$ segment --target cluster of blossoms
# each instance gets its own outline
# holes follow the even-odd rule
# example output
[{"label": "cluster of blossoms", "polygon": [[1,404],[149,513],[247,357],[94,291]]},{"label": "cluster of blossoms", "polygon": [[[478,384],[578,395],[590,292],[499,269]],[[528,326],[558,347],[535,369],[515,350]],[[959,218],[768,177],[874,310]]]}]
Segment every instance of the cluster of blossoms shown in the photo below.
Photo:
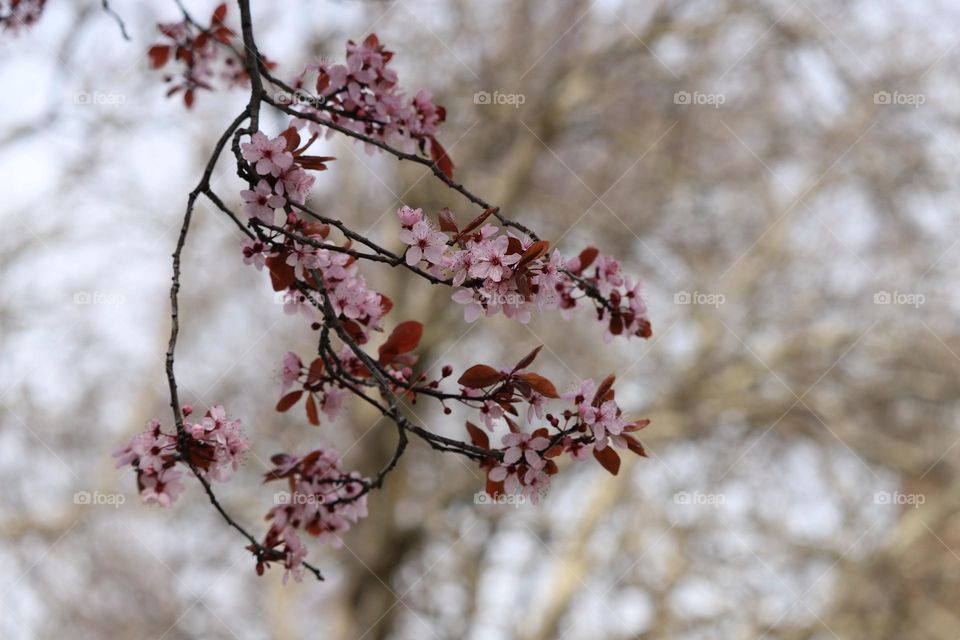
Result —
[{"label": "cluster of blossoms", "polygon": [[[184,420],[184,436],[181,440],[176,433],[165,433],[157,420],[152,420],[144,431],[136,435],[125,445],[114,452],[118,468],[131,464],[137,469],[139,491],[145,502],[159,504],[165,507],[171,506],[184,489],[181,482],[182,472],[175,468],[177,462],[184,461],[207,479],[224,482],[229,480],[250,445],[240,429],[241,420],[229,420],[223,407],[218,405],[211,408],[200,421],[191,423]],[[192,414],[192,407],[186,406],[182,410],[185,418]]]},{"label": "cluster of blossoms", "polygon": [[[339,455],[331,449],[318,449],[301,457],[281,454],[271,459],[275,467],[265,474],[265,481],[287,480],[288,490],[275,496],[277,504],[265,516],[272,524],[262,545],[264,549],[276,550],[275,558],[283,561],[287,571],[284,580],[291,576],[299,582],[302,577],[301,564],[306,552],[295,531],[301,530],[337,548],[341,546],[341,538],[358,520],[367,516],[366,487],[370,481],[355,472],[346,473],[341,469]],[[262,573],[263,565],[258,563],[258,572]]]},{"label": "cluster of blossoms", "polygon": [[[480,459],[480,466],[487,471],[487,491],[492,495],[499,493],[523,495],[536,503],[549,486],[550,477],[559,471],[554,458],[565,454],[575,461],[585,460],[590,454],[606,469],[615,475],[619,470],[620,458],[614,447],[629,450],[640,456],[646,456],[644,448],[633,434],[649,424],[648,420],[628,420],[615,400],[613,386],[615,378],[611,375],[598,385],[592,380],[585,380],[574,390],[561,396],[550,380],[527,369],[539,353],[538,347],[509,370],[499,370],[481,363],[470,368],[458,379],[465,404],[476,409],[488,430],[493,431],[502,421],[510,430],[501,440],[503,448],[490,450],[488,433],[468,421],[467,430],[474,445],[499,454]],[[519,416],[518,405],[527,407],[527,422],[544,421],[548,424],[526,433],[511,416]],[[565,403],[558,415],[544,412],[545,402],[558,399]]]},{"label": "cluster of blossoms", "polygon": [[335,158],[309,155],[305,153],[316,138],[311,139],[301,146],[301,138],[292,127],[273,139],[260,132],[255,132],[249,141],[241,145],[243,159],[249,162],[256,176],[251,178],[251,183],[256,182],[253,189],[241,191],[244,202],[244,211],[248,216],[257,218],[268,223],[274,223],[275,210],[287,208],[288,202],[303,205],[315,181],[314,176],[308,174],[307,170],[325,171],[327,163]]},{"label": "cluster of blossoms", "polygon": [[[370,330],[380,330],[380,320],[392,307],[392,302],[386,296],[369,288],[355,258],[327,239],[331,229],[325,225],[306,222],[293,214],[289,214],[283,230],[257,240],[245,240],[243,246],[244,262],[260,268],[267,266],[273,287],[288,314],[301,313],[314,322],[321,320],[323,302],[319,292],[319,285],[326,291],[329,302],[350,333],[361,343],[366,343]],[[320,276],[320,285],[315,281],[314,274]]]},{"label": "cluster of blossoms", "polygon": [[605,342],[618,335],[650,337],[651,329],[640,285],[621,273],[619,261],[611,257],[599,256],[596,249],[588,248],[575,258],[564,260],[556,249],[550,254],[548,243],[506,233],[498,226],[485,223],[492,211],[485,213],[462,230],[458,229],[451,213],[447,210],[441,213],[439,230],[419,209],[403,207],[397,213],[401,227],[398,237],[407,247],[405,257],[408,265],[415,266],[425,262],[428,270],[439,277],[449,278],[454,286],[463,287],[453,294],[454,301],[465,306],[464,315],[466,321],[473,322],[482,315],[491,316],[499,312],[522,323],[529,322],[533,311],[559,310],[564,318],[584,298],[594,300],[600,322],[606,323]]},{"label": "cluster of blossoms", "polygon": [[5,31],[15,32],[30,27],[40,19],[47,0],[0,0],[0,27]]},{"label": "cluster of blossoms", "polygon": [[[166,95],[171,96],[183,92],[184,105],[188,108],[192,107],[197,89],[213,90],[212,82],[218,78],[228,87],[243,86],[249,83],[249,75],[241,59],[229,52],[230,45],[236,50],[243,50],[242,44],[237,40],[235,33],[223,23],[227,12],[227,4],[221,4],[214,10],[208,27],[200,28],[190,21],[186,20],[158,25],[160,33],[172,43],[154,45],[148,51],[151,67],[159,70],[172,60],[183,65],[183,70],[178,74],[170,74],[164,78],[171,86]],[[275,64],[263,59],[263,63],[270,69]],[[228,47],[217,47],[218,42]]]},{"label": "cluster of blossoms", "polygon": [[[318,96],[316,100],[308,99],[301,102],[302,112],[313,114],[317,119],[335,123],[411,153],[418,149],[429,152],[432,158],[440,164],[450,163],[445,152],[435,137],[439,125],[446,117],[445,108],[433,104],[431,92],[420,90],[408,101],[399,85],[396,72],[387,66],[394,54],[385,49],[375,34],[370,34],[360,45],[350,41],[347,46],[346,64],[329,64],[322,62],[310,65],[292,83],[298,93],[308,86],[308,77],[316,76],[314,87]],[[320,124],[299,119],[294,124],[299,128],[306,124],[312,133],[331,135],[333,130],[323,128]]]}]

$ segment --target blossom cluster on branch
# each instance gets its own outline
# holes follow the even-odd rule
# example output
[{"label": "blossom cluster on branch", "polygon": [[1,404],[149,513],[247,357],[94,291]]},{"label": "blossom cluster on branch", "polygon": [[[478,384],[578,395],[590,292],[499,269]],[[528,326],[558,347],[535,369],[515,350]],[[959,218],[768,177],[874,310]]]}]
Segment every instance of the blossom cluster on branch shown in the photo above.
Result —
[{"label": "blossom cluster on branch", "polygon": [[[447,113],[422,89],[408,99],[389,63],[393,57],[374,34],[347,45],[345,64],[312,63],[289,84],[274,77],[254,38],[249,0],[239,0],[241,36],[226,26],[227,5],[216,8],[208,26],[202,26],[183,9],[183,21],[159,26],[171,43],[150,48],[151,64],[158,69],[173,61],[183,68],[179,77],[166,77],[190,108],[195,89],[210,89],[215,60],[232,60],[228,79],[250,87],[250,103],[221,136],[198,185],[190,195],[173,261],[171,333],[166,362],[175,425],[166,431],[156,420],[115,453],[119,465],[134,465],[143,500],[169,506],[183,490],[181,464],[197,477],[220,516],[247,539],[260,573],[273,563],[283,564],[286,579],[300,580],[305,569],[322,579],[319,570],[307,562],[302,533],[337,547],[350,528],[367,514],[367,494],[383,486],[413,438],[438,451],[464,456],[484,472],[488,494],[520,494],[537,503],[566,461],[594,460],[612,474],[619,472],[622,451],[646,455],[636,435],[649,421],[627,416],[615,397],[613,374],[598,383],[586,379],[561,395],[553,381],[533,368],[540,346],[507,368],[478,362],[464,368],[454,382],[454,366],[445,363],[438,371],[418,367],[417,351],[427,326],[415,319],[392,320],[393,301],[368,285],[364,271],[375,266],[400,269],[430,284],[448,288],[469,322],[497,314],[525,324],[536,313],[554,313],[568,319],[575,308],[588,308],[603,326],[604,340],[650,337],[651,327],[639,282],[622,273],[620,262],[590,246],[567,258],[534,232],[453,180],[454,165],[436,138]],[[316,354],[285,353],[280,359],[277,411],[286,412],[301,404],[309,425],[335,420],[348,399],[368,404],[392,422],[398,438],[394,452],[380,469],[367,475],[344,471],[338,454],[324,445],[304,454],[278,453],[264,481],[286,483],[266,517],[270,524],[265,535],[258,538],[230,516],[216,498],[210,482],[228,480],[251,445],[219,405],[197,422],[188,421],[193,409],[180,406],[174,366],[179,320],[180,261],[196,200],[203,195],[243,231],[242,261],[264,272],[287,313],[300,314],[317,337]],[[315,176],[336,158],[308,153],[315,141],[338,133],[372,149],[429,167],[438,179],[481,211],[469,216],[444,207],[433,218],[420,208],[400,207],[394,241],[385,246],[310,205]],[[427,400],[451,416],[455,407],[468,416],[463,439],[431,430],[410,417],[407,405]],[[240,216],[213,190],[210,180],[219,158],[229,147],[246,188],[237,188]],[[266,105],[290,117],[288,127],[273,136],[260,128],[260,111]]]}]

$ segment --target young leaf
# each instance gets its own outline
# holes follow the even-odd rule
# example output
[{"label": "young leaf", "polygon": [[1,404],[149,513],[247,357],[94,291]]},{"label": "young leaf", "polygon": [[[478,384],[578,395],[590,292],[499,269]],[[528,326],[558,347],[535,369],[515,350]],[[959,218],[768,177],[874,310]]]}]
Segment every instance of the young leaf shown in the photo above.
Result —
[{"label": "young leaf", "polygon": [[276,407],[277,412],[285,412],[291,408],[300,398],[303,394],[303,390],[298,390],[289,393],[281,398]]},{"label": "young leaf", "polygon": [[513,371],[518,371],[523,369],[529,366],[535,359],[543,347],[543,345],[540,345],[533,350],[518,362],[513,369]]},{"label": "young leaf", "polygon": [[466,428],[470,437],[472,444],[485,449],[489,449],[489,438],[486,432],[467,420],[466,424]]},{"label": "young leaf", "polygon": [[608,446],[602,450],[593,449],[593,455],[598,462],[610,473],[615,476],[617,475],[619,470],[621,461],[619,456],[611,446]]},{"label": "young leaf", "polygon": [[458,384],[470,388],[483,388],[499,382],[504,375],[492,367],[482,364],[478,364],[469,368],[462,374],[458,380]]},{"label": "young leaf", "polygon": [[309,422],[315,426],[319,426],[320,424],[316,403],[313,394],[309,394],[306,403],[306,414]]},{"label": "young leaf", "polygon": [[530,372],[520,374],[516,377],[529,385],[533,390],[547,398],[558,398],[559,396],[555,387],[551,381],[544,377],[536,373]]}]

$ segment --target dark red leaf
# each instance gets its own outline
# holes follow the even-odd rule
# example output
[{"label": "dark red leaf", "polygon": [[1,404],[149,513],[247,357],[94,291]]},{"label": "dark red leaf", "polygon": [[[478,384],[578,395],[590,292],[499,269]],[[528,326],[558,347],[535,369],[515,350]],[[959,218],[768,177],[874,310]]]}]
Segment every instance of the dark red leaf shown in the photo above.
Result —
[{"label": "dark red leaf", "polygon": [[227,7],[226,3],[222,3],[217,6],[212,15],[211,22],[213,24],[217,24],[222,23],[226,15],[227,11]]},{"label": "dark red leaf", "polygon": [[286,143],[285,150],[288,152],[292,152],[300,145],[301,139],[295,127],[290,127],[282,131],[280,135],[285,139]]},{"label": "dark red leaf", "polygon": [[323,375],[324,367],[324,363],[322,359],[318,357],[310,365],[308,372],[307,380],[308,384],[315,384],[320,381]]},{"label": "dark red leaf", "polygon": [[515,376],[530,386],[534,391],[548,398],[558,398],[559,396],[553,383],[546,378],[536,373],[528,372]]},{"label": "dark red leaf", "polygon": [[581,272],[587,269],[595,260],[599,254],[599,250],[593,247],[588,247],[579,254],[579,264]]},{"label": "dark red leaf", "polygon": [[293,285],[296,279],[294,268],[286,263],[286,256],[282,253],[278,255],[269,257],[265,261],[270,273],[272,286],[275,291],[284,291]]},{"label": "dark red leaf", "polygon": [[492,367],[482,364],[478,364],[471,367],[462,374],[458,380],[458,383],[469,388],[480,388],[492,385],[498,382],[503,378],[503,374]]},{"label": "dark red leaf", "polygon": [[473,445],[486,449],[489,449],[489,438],[487,433],[469,421],[466,421],[466,428],[470,436],[471,441]]},{"label": "dark red leaf", "polygon": [[452,161],[449,157],[444,149],[436,139],[430,136],[430,152],[431,158],[434,162],[439,170],[448,178],[452,179],[453,175],[454,166]]},{"label": "dark red leaf", "polygon": [[610,374],[604,379],[598,387],[591,404],[598,405],[606,399],[607,393],[611,390],[616,378],[615,374]]},{"label": "dark red leaf", "polygon": [[291,408],[300,398],[303,394],[303,390],[298,390],[289,393],[281,398],[276,407],[277,412],[285,412]]},{"label": "dark red leaf", "polygon": [[608,446],[602,450],[593,449],[593,455],[598,462],[610,473],[615,476],[617,475],[619,470],[621,461],[619,456],[613,448]]},{"label": "dark red leaf", "polygon": [[313,394],[309,394],[306,403],[306,414],[309,422],[318,427],[320,424],[316,403]]},{"label": "dark red leaf", "polygon": [[535,359],[543,347],[543,345],[540,345],[533,350],[518,362],[514,367],[513,371],[517,371],[525,368],[531,364]]},{"label": "dark red leaf", "polygon": [[626,440],[629,450],[642,457],[648,457],[643,446],[636,438],[628,434],[622,434],[621,436]]},{"label": "dark red leaf", "polygon": [[324,156],[302,155],[297,157],[297,161],[303,168],[312,170],[323,171],[327,169],[326,163],[336,160],[336,157]]},{"label": "dark red leaf", "polygon": [[539,240],[530,245],[523,253],[521,259],[517,264],[516,269],[519,269],[525,265],[543,256],[549,249],[550,243],[544,240]]},{"label": "dark red leaf", "polygon": [[151,67],[155,69],[159,68],[165,65],[169,59],[171,50],[170,46],[164,45],[155,45],[149,49],[148,53]]},{"label": "dark red leaf", "polygon": [[444,208],[438,213],[438,218],[440,230],[449,233],[458,234],[459,232],[457,224],[452,211],[448,208]]}]

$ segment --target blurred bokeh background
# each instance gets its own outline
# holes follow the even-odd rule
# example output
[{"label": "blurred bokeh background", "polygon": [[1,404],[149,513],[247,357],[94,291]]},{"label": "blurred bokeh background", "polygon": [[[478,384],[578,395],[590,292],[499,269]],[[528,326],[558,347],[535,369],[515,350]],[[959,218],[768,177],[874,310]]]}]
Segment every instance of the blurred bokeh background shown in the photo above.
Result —
[{"label": "blurred bokeh background", "polygon": [[[396,317],[431,318],[421,365],[510,364],[537,344],[546,345],[539,362],[560,386],[617,371],[620,404],[654,422],[643,433],[650,459],[627,458],[617,478],[590,463],[563,470],[540,507],[475,505],[478,469],[415,443],[340,550],[310,547],[327,582],[282,586],[280,569],[258,579],[242,540],[217,517],[195,483],[170,511],[140,505],[129,471],[115,471],[109,453],[153,416],[169,421],[162,359],[168,328],[169,259],[186,199],[217,136],[245,101],[242,90],[200,95],[192,112],[165,97],[161,74],[147,70],[145,51],[157,36],[155,22],[179,19],[174,1],[114,0],[133,40],[127,43],[98,1],[51,2],[39,25],[0,40],[0,481],[0,638],[261,638],[682,639],[721,638],[955,640],[960,634],[960,431],[957,424],[960,372],[958,215],[960,6],[950,1],[625,0],[256,1],[253,10],[260,45],[288,78],[318,56],[341,60],[345,41],[375,31],[391,49],[404,87],[430,89],[450,114],[441,136],[467,185],[571,254],[592,243],[615,254],[646,283],[655,333],[651,341],[599,345],[600,330],[587,313],[566,324],[551,316],[524,327],[497,319],[467,326],[446,293],[398,274],[369,269],[367,277],[397,302]],[[203,203],[185,254],[178,370],[183,400],[202,408],[220,402],[243,420],[254,446],[241,475],[218,491],[226,507],[258,533],[274,493],[257,481],[270,454],[330,442],[345,454],[346,466],[370,473],[390,454],[394,429],[359,405],[316,430],[297,413],[274,413],[280,357],[287,349],[311,353],[313,333],[275,306],[267,279],[241,263],[237,228]],[[321,151],[339,157],[314,190],[314,206],[394,245],[394,211],[400,204],[474,214],[421,167],[406,166],[335,138]],[[418,404],[417,413],[432,429],[461,436],[462,424]],[[213,184],[236,207],[240,184],[223,166]],[[207,16],[215,2],[184,0],[195,14]],[[269,113],[261,126],[279,132],[285,120]]]}]

